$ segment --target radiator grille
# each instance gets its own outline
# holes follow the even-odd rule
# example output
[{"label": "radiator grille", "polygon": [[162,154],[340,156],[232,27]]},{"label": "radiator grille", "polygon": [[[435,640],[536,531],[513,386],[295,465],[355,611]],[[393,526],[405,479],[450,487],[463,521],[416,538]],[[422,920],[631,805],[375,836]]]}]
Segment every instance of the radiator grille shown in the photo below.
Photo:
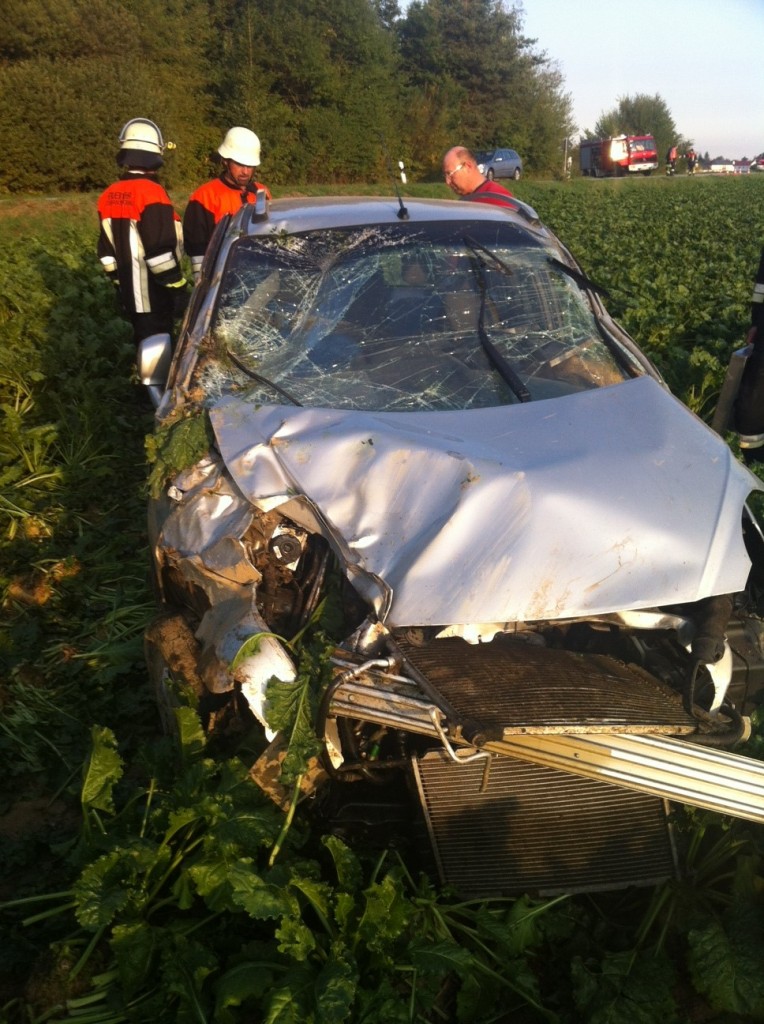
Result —
[{"label": "radiator grille", "polygon": [[498,728],[506,734],[535,732],[600,732],[689,734],[695,731],[697,723],[684,709],[680,695],[644,671],[603,655],[576,653],[516,642],[471,645],[457,637],[433,641],[420,647],[402,641],[398,646],[405,659],[445,700],[462,718],[476,720],[495,733]]},{"label": "radiator grille", "polygon": [[452,886],[463,898],[485,898],[502,894],[536,893],[546,895],[563,892],[592,891],[651,884],[672,876],[676,872],[663,800],[510,758],[491,756],[486,779],[486,760],[456,764],[442,752],[430,752],[415,763],[420,796],[442,882]]}]

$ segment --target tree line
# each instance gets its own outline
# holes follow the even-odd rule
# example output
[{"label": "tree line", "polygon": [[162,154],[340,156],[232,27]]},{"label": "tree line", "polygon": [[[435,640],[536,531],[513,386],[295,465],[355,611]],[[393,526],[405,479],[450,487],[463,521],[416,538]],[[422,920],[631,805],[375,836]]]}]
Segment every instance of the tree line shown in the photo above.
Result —
[{"label": "tree line", "polygon": [[210,159],[228,127],[239,124],[255,129],[262,142],[261,178],[268,183],[343,183],[386,180],[391,164],[403,160],[411,180],[426,180],[438,174],[443,151],[457,142],[478,149],[509,145],[521,152],[527,172],[543,175],[560,169],[564,142],[573,130],[570,98],[556,64],[523,30],[523,7],[500,0],[413,0],[403,12],[395,0],[175,0],[6,0],[0,46],[0,191],[90,191],[113,180],[121,124],[137,115],[155,120],[175,148],[166,161],[164,179],[168,184],[192,182],[210,176]]}]

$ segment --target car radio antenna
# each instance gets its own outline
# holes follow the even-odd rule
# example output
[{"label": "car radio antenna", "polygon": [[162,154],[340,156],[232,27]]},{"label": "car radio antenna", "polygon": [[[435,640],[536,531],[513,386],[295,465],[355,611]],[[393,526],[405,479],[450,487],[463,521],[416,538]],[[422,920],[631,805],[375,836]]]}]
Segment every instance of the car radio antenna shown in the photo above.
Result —
[{"label": "car radio antenna", "polygon": [[[380,139],[383,151],[387,162],[388,170],[399,205],[398,218],[402,220],[409,220],[409,213],[403,202],[397,183],[383,133],[380,133]],[[401,179],[405,184],[406,180],[403,161],[401,159],[398,165],[401,172]]]}]

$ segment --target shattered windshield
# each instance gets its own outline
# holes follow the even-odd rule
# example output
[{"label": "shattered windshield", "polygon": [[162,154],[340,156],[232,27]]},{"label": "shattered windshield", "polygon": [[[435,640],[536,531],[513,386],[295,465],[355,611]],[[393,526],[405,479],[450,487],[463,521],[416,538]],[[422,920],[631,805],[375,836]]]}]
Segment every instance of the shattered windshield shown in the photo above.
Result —
[{"label": "shattered windshield", "polygon": [[557,253],[540,245],[530,234],[513,225],[482,222],[467,224],[445,223],[325,230],[302,234],[246,237],[233,244],[220,288],[211,334],[213,357],[199,365],[200,382],[209,396],[245,387],[261,402],[380,411],[448,410],[487,407],[558,396],[619,382],[630,374],[603,336],[579,282],[557,261]]}]

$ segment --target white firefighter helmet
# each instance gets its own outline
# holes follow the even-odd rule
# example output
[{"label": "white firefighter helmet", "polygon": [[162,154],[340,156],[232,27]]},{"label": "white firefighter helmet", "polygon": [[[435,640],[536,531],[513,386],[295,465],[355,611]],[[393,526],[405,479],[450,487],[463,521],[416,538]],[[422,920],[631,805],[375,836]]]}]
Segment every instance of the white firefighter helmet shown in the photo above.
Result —
[{"label": "white firefighter helmet", "polygon": [[160,129],[153,121],[142,118],[135,118],[127,122],[120,131],[119,141],[121,149],[141,151],[160,156],[165,148],[165,144]]},{"label": "white firefighter helmet", "polygon": [[260,166],[260,140],[254,132],[244,127],[233,127],[227,133],[218,150],[219,155],[224,159],[229,159],[244,166]]}]

